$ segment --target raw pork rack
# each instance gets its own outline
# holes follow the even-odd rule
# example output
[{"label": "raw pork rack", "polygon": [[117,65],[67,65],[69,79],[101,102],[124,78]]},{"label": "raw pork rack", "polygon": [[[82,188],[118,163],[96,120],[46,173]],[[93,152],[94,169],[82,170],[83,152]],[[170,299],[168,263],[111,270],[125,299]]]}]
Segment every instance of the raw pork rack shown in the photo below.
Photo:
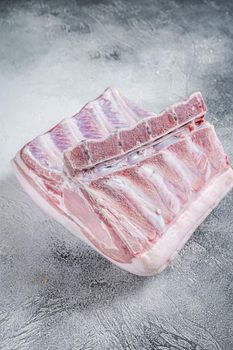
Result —
[{"label": "raw pork rack", "polygon": [[38,205],[75,234],[112,262],[126,270],[139,275],[152,275],[163,270],[177,254],[197,227],[233,186],[233,170],[213,127],[204,119],[207,109],[200,92],[194,93],[187,101],[174,105],[158,115],[145,111],[128,100],[116,89],[108,88],[100,97],[89,103],[76,115],[63,121],[46,133],[26,144],[17,154],[12,162],[17,175],[24,188]]}]

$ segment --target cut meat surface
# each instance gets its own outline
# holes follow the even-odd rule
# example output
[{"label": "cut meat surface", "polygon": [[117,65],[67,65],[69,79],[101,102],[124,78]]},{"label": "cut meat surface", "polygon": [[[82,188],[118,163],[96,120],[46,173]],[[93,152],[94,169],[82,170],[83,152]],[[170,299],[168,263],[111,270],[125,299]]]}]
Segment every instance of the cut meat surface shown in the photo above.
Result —
[{"label": "cut meat surface", "polygon": [[174,111],[177,117],[179,125],[180,124],[181,124],[188,121],[193,117],[197,117],[198,116],[202,118],[205,114],[207,110],[206,106],[202,97],[200,93],[195,93],[187,102],[179,104],[178,104],[174,107]]},{"label": "cut meat surface", "polygon": [[46,133],[37,137],[23,147],[12,161],[16,174],[25,189],[39,206],[88,244],[118,266],[138,275],[152,275],[161,271],[170,263],[197,227],[233,186],[233,170],[213,127],[205,119],[207,108],[200,92],[195,93],[187,100],[172,106],[159,114],[146,111],[127,99],[116,89],[108,88],[101,96],[89,103],[75,116],[63,121]]},{"label": "cut meat surface", "polygon": [[[185,123],[194,119],[198,121],[201,118],[203,118],[207,110],[203,99],[200,93],[195,93],[188,100],[180,104],[174,106],[157,116],[157,115],[148,116],[141,121],[137,122],[131,117],[135,115],[135,112],[128,108],[121,109],[121,113],[125,113],[126,120],[130,118],[130,122],[133,127],[115,131],[114,133],[102,138],[101,143],[98,140],[86,141],[86,150],[90,160],[87,166],[86,161],[82,164],[80,163],[72,167],[72,173],[84,170],[93,167],[97,164],[109,159],[118,157],[122,154],[140,147],[163,136]],[[63,153],[67,162],[73,157],[73,153],[76,153],[76,149],[82,146],[79,144]],[[96,158],[94,154],[96,149],[99,149],[99,144],[102,149],[101,155],[97,150],[99,154]],[[99,125],[99,133],[96,131],[100,136],[102,127],[102,122]],[[121,105],[123,99],[119,98],[119,105]]]},{"label": "cut meat surface", "polygon": [[120,148],[124,152],[130,151],[131,150],[136,147],[149,141],[150,140],[150,136],[147,129],[147,125],[146,122],[142,121],[137,124],[134,128],[126,130],[123,130],[119,132],[119,150],[117,154],[116,154],[117,156],[120,152]]},{"label": "cut meat surface", "polygon": [[152,138],[160,137],[161,135],[165,134],[170,131],[174,128],[176,127],[177,123],[176,119],[176,115],[171,112],[173,111],[167,111],[162,114],[158,116],[154,117],[148,118],[147,123],[149,127],[149,129],[151,133]]}]

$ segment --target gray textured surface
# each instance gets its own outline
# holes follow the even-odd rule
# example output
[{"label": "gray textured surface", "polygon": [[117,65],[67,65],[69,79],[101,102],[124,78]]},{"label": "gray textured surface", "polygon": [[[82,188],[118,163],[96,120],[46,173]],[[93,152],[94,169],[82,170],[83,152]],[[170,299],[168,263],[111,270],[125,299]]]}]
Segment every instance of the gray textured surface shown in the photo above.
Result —
[{"label": "gray textured surface", "polygon": [[22,190],[15,179],[8,161],[24,143],[51,127],[62,118],[72,115],[88,100],[95,97],[108,85],[115,85],[127,96],[136,100],[144,106],[159,111],[166,105],[185,97],[195,90],[202,90],[209,108],[208,117],[214,124],[227,152],[233,162],[233,9],[232,2],[198,1],[83,1],[60,1],[0,2],[0,208],[0,349],[98,350],[111,349],[123,350],[176,349],[198,350],[233,349],[232,327],[233,235],[233,191],[228,195],[199,228],[171,267],[159,276],[152,278],[139,278],[118,269],[80,242],[62,227],[39,210]]}]

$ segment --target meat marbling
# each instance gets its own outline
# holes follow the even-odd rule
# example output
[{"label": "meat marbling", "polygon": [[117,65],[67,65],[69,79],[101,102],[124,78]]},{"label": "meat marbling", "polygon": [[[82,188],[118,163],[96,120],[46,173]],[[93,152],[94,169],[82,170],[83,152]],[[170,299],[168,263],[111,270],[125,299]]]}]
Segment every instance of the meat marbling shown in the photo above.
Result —
[{"label": "meat marbling", "polygon": [[161,271],[171,262],[197,227],[233,186],[233,170],[212,125],[205,120],[206,106],[200,93],[194,93],[187,101],[174,105],[158,115],[144,110],[125,98],[120,92],[113,88],[107,88],[101,96],[86,105],[77,115],[63,121],[46,133],[29,142],[20,150],[12,161],[17,176],[24,188],[38,205],[66,227],[112,262],[126,270],[139,275],[152,275]]}]

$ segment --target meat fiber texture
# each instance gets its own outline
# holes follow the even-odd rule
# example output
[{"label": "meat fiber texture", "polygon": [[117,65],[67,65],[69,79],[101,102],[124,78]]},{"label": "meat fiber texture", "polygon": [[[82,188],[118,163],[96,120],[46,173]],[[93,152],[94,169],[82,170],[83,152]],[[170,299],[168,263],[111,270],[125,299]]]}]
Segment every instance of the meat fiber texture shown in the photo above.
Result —
[{"label": "meat fiber texture", "polygon": [[12,161],[16,174],[23,187],[40,207],[80,238],[112,262],[126,270],[138,275],[152,275],[162,271],[174,258],[197,227],[233,186],[233,170],[212,125],[205,120],[206,106],[200,92],[194,93],[188,100],[170,107],[158,115],[144,110],[125,98],[119,91],[113,88],[108,88],[95,100],[87,104],[78,114],[60,123],[46,133],[29,142],[20,150]]}]

